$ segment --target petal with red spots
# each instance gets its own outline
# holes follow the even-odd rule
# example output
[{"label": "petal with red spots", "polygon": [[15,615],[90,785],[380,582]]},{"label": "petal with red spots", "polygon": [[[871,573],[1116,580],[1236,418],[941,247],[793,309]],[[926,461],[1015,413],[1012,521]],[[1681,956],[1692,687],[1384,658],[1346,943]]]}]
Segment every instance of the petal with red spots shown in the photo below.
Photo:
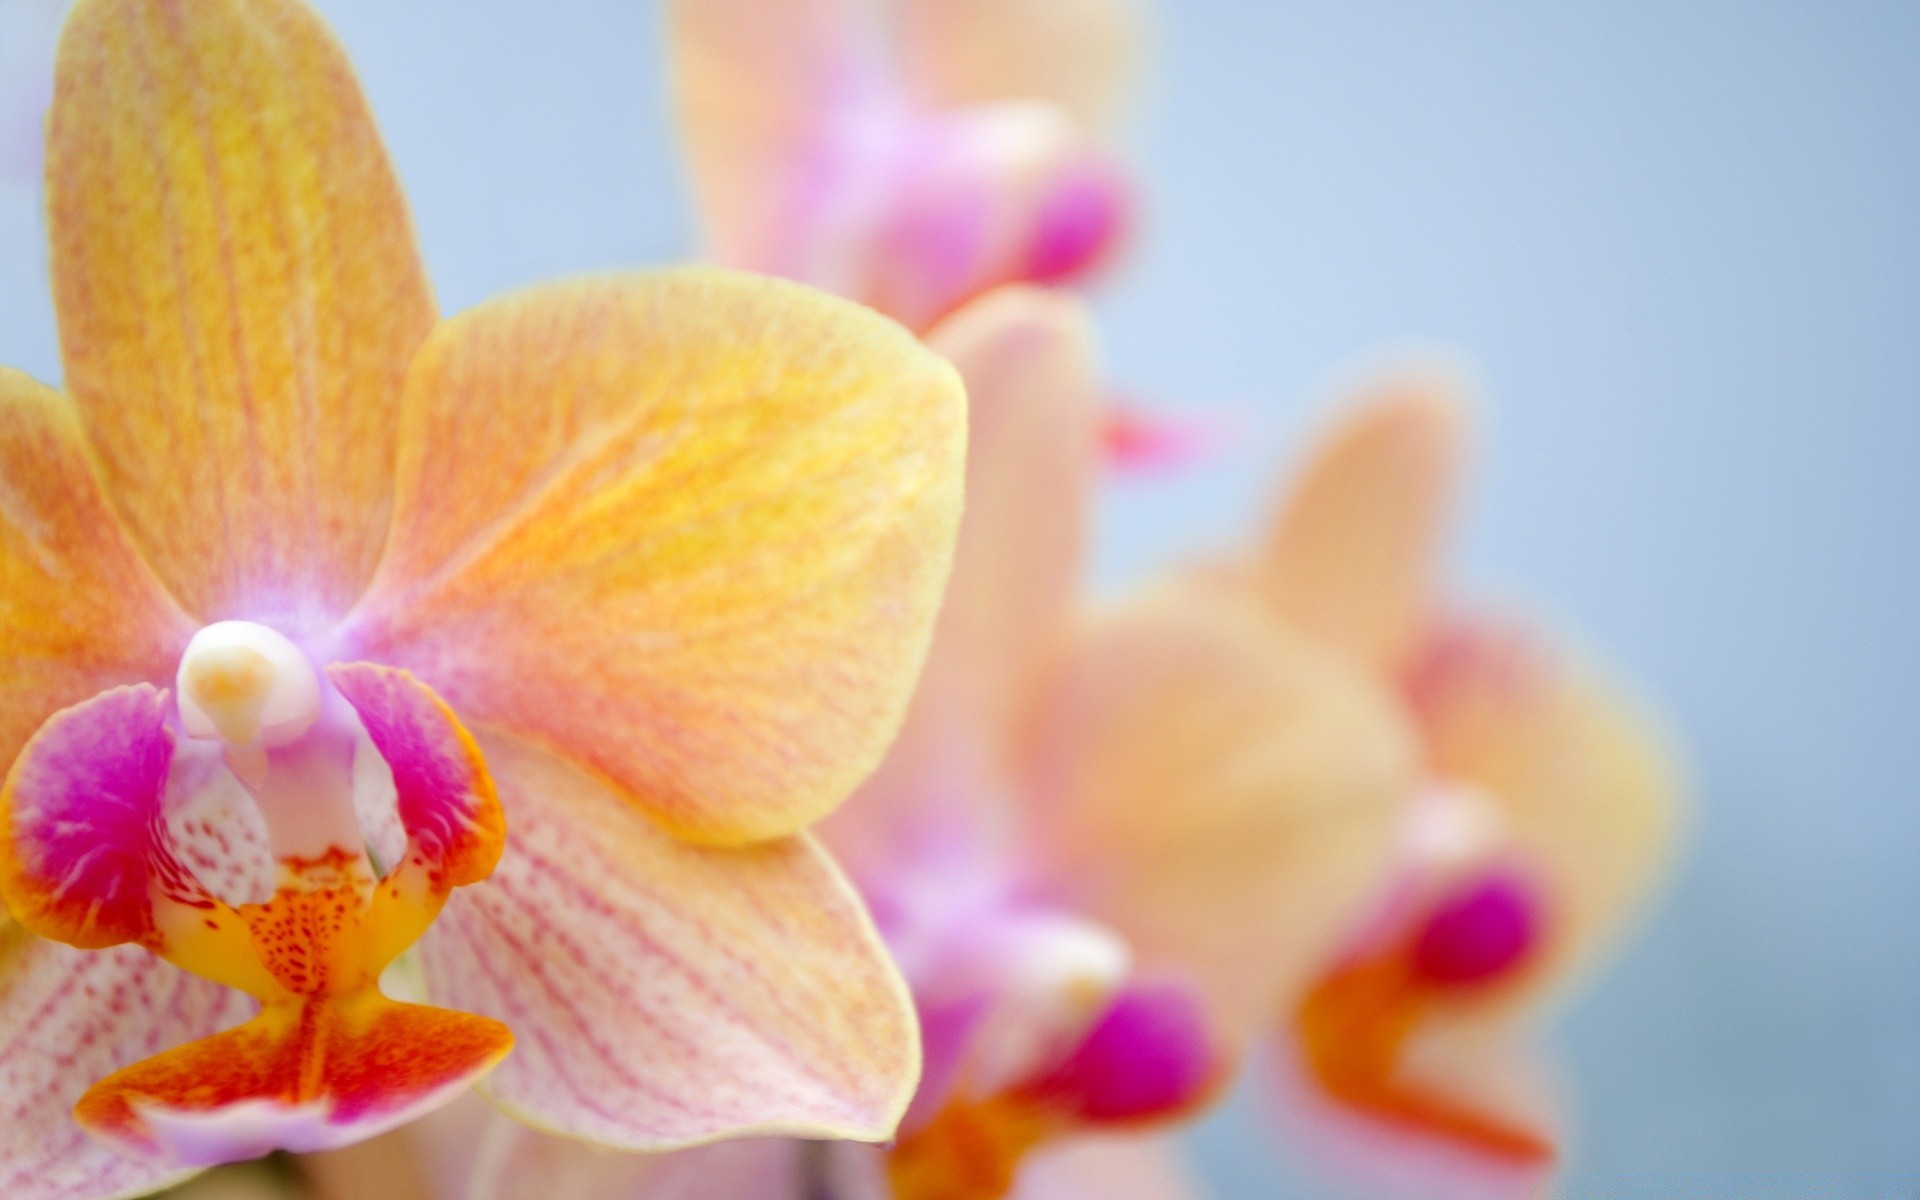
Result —
[{"label": "petal with red spots", "polygon": [[91,1134],[132,1157],[198,1166],[253,1158],[277,1148],[300,1152],[338,1148],[400,1125],[447,1101],[499,1062],[512,1046],[512,1035],[498,1022],[468,1014],[394,1002],[369,991],[350,996],[319,997],[271,1005],[246,1025],[177,1048],[118,1071],[87,1090],[74,1109],[75,1120]]}]

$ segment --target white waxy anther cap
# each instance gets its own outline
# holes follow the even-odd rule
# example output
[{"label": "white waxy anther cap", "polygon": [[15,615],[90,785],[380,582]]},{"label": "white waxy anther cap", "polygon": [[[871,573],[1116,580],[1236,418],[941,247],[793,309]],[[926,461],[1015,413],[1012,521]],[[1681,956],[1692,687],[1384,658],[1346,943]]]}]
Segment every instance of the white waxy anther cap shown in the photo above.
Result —
[{"label": "white waxy anther cap", "polygon": [[295,741],[311,729],[321,715],[322,697],[317,674],[305,654],[286,637],[263,625],[242,621],[223,621],[204,627],[193,637],[182,658],[176,681],[183,732],[196,739],[220,741],[233,748],[272,748]]},{"label": "white waxy anther cap", "polygon": [[1411,808],[1403,834],[1404,851],[1415,861],[1443,871],[1471,867],[1500,849],[1508,835],[1507,820],[1495,797],[1480,787],[1465,782],[1432,782],[1420,792]]}]

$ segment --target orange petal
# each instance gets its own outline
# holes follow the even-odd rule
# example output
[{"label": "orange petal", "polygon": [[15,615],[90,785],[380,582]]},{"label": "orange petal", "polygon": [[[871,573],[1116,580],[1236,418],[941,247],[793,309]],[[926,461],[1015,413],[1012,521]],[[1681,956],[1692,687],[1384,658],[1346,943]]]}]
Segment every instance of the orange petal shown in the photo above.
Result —
[{"label": "orange petal", "polygon": [[1110,123],[1124,106],[1137,73],[1142,41],[1142,15],[1136,0],[901,0],[898,21],[908,84],[924,103],[937,107],[1013,99],[1049,101],[1064,106],[1092,131]]},{"label": "orange petal", "polygon": [[1011,1200],[1196,1200],[1200,1194],[1183,1165],[1178,1148],[1170,1139],[1142,1136],[1097,1135],[1076,1137],[1036,1153],[1023,1165]]},{"label": "orange petal", "polygon": [[833,808],[874,766],[896,728],[928,640],[958,521],[965,435],[964,393],[950,367],[874,313],[793,285],[708,269],[568,282],[490,304],[445,323],[424,349],[409,380],[393,541],[355,630],[364,657],[409,667],[468,718],[542,741],[607,778],[632,803],[681,836],[730,844],[791,833]]},{"label": "orange petal", "polygon": [[878,772],[826,826],[829,841],[858,875],[884,869],[918,838],[938,833],[956,805],[989,830],[999,823],[989,810],[991,797],[1002,794],[1014,730],[1034,705],[1034,676],[1061,647],[1085,556],[1098,456],[1097,380],[1088,318],[1079,303],[1059,293],[1012,287],[991,294],[937,327],[928,343],[960,368],[969,402],[967,498],[952,575],[927,664],[905,724]]},{"label": "orange petal", "polygon": [[169,677],[194,629],[136,553],[104,497],[92,467],[74,407],[67,398],[14,371],[0,367],[0,479],[6,480],[6,503],[0,506],[0,660],[0,764],[10,764],[33,733],[56,711],[116,685]]},{"label": "orange petal", "polygon": [[12,1200],[94,1200],[102,1196],[145,1194],[183,1176],[180,1167],[135,1161],[114,1153],[85,1135],[72,1119],[72,1106],[89,1082],[124,1064],[242,1021],[254,1007],[241,993],[191,976],[136,947],[82,952],[35,937],[0,913],[0,1194]]},{"label": "orange petal", "polygon": [[506,1055],[514,1040],[500,1023],[470,1014],[395,1002],[370,991],[270,1005],[248,1023],[133,1064],[92,1085],[75,1106],[74,1119],[87,1131],[127,1155],[202,1166],[258,1157],[275,1149],[304,1152],[337,1148],[398,1126],[447,1101]]},{"label": "orange petal", "polygon": [[1161,588],[1095,621],[1085,633],[1036,736],[1036,824],[1052,868],[1091,914],[1124,934],[1143,962],[1188,971],[1205,987],[1229,1047],[1262,1027],[1345,932],[1385,866],[1413,768],[1412,742],[1396,706],[1343,659],[1285,630],[1251,597],[1191,581]]},{"label": "orange petal", "polygon": [[521,1034],[520,1048],[485,1085],[494,1100],[531,1123],[577,1137],[633,1149],[659,1150],[749,1132],[880,1139],[891,1134],[918,1076],[918,1037],[908,996],[856,897],[823,853],[803,838],[738,849],[695,849],[665,834],[590,775],[527,742],[483,732],[480,737],[513,833],[492,880],[457,893],[422,944],[430,991],[444,1003],[498,1017]]},{"label": "orange petal", "polygon": [[1458,474],[1462,385],[1439,369],[1421,368],[1390,375],[1362,389],[1351,412],[1316,449],[1285,498],[1269,535],[1266,563],[1269,585],[1283,615],[1304,632],[1324,638],[1388,673],[1403,667],[1423,633],[1432,598],[1433,561]]},{"label": "orange petal", "polygon": [[370,576],[386,532],[398,396],[406,365],[435,318],[400,190],[346,59],[316,15],[295,0],[84,0],[72,12],[61,43],[46,162],[53,276],[68,385],[82,410],[109,489],[142,551],[185,606],[201,618],[273,618],[300,626],[345,612]]},{"label": "orange petal", "polygon": [[1520,632],[1484,621],[1454,625],[1433,641],[1414,668],[1411,685],[1436,775],[1482,787],[1507,816],[1516,854],[1552,892],[1545,899],[1549,936],[1538,984],[1545,987],[1590,962],[1645,900],[1679,833],[1682,786],[1660,731],[1620,692],[1589,669],[1561,662]]}]

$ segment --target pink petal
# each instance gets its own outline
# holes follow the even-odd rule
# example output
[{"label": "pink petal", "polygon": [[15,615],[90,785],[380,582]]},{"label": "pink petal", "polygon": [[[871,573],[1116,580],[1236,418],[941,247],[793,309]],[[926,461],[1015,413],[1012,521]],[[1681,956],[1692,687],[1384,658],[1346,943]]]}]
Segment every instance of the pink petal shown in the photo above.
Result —
[{"label": "pink petal", "polygon": [[91,950],[134,941],[154,946],[160,939],[152,911],[157,892],[183,904],[199,907],[208,901],[204,889],[174,856],[165,836],[164,800],[173,752],[168,693],[144,684],[113,689],[51,717],[16,759],[1,798],[7,820],[6,837],[0,841],[0,893],[21,924],[44,936]]},{"label": "pink petal", "polygon": [[926,667],[904,726],[879,769],[822,828],[828,842],[870,893],[906,871],[925,872],[934,861],[969,852],[1004,858],[1008,821],[1005,774],[1039,674],[1064,640],[1087,549],[1097,462],[1097,374],[1090,324],[1081,304],[1061,294],[1011,287],[991,294],[939,325],[928,343],[958,366],[967,388],[969,412],[967,498],[954,565]]},{"label": "pink petal", "polygon": [[1145,1136],[1110,1134],[1074,1137],[1035,1153],[1022,1167],[1011,1200],[1198,1200],[1200,1193],[1183,1166],[1177,1146],[1169,1139]]},{"label": "pink petal", "polygon": [[0,1194],[12,1200],[86,1200],[151,1191],[187,1173],[177,1166],[140,1162],[116,1154],[83,1133],[70,1111],[90,1082],[119,1067],[240,1022],[250,1015],[255,1005],[242,994],[189,975],[136,947],[82,952],[35,937],[0,915]]}]

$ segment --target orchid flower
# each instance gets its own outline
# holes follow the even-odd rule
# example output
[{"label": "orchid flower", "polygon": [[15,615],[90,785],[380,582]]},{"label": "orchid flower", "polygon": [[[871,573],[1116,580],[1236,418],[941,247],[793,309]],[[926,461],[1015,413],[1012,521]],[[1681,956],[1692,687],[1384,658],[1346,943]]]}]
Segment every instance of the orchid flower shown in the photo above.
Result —
[{"label": "orchid flower", "polygon": [[[1130,177],[1106,142],[1131,88],[1140,37],[1140,16],[1132,0],[675,0],[671,7],[672,57],[681,123],[698,211],[713,258],[724,264],[791,277],[867,303],[921,331],[992,288],[1013,283],[1076,285],[1099,273],[1128,242],[1137,206]],[[1115,394],[1106,397],[1104,440],[1108,464],[1127,473],[1156,474],[1210,457],[1224,446],[1235,410],[1181,414]]]},{"label": "orchid flower", "polygon": [[[47,152],[48,211],[66,393],[0,370],[0,760],[8,764],[0,817],[0,1192],[13,1200],[79,1200],[147,1189],[200,1164],[357,1141],[442,1103],[487,1072],[490,1097],[518,1116],[575,1136],[649,1150],[750,1130],[878,1138],[891,1132],[918,1075],[911,1003],[855,894],[806,831],[878,762],[909,698],[947,572],[963,477],[965,402],[956,373],[891,321],[795,285],[704,269],[551,284],[444,320],[437,317],[401,193],[344,54],[298,0],[81,0],[60,40]],[[416,968],[434,1007],[386,998],[382,972],[420,938]]]},{"label": "orchid flower", "polygon": [[471,1200],[667,1200],[698,1179],[704,1196],[917,1200],[1185,1195],[1183,1183],[1148,1134],[1214,1097],[1249,1043],[1331,950],[1385,867],[1413,764],[1412,737],[1391,698],[1355,666],[1285,629],[1258,606],[1210,588],[1170,583],[1107,610],[1087,611],[1077,598],[1099,452],[1096,366],[1081,306],[1063,294],[1013,287],[982,298],[933,330],[928,343],[958,365],[970,395],[968,508],[927,668],[900,736],[875,774],[821,829],[871,906],[919,1004],[927,1069],[893,1147],[750,1145],[701,1150],[698,1163],[618,1160],[503,1127],[504,1147],[475,1169]]},{"label": "orchid flower", "polygon": [[1389,884],[1290,1018],[1279,1054],[1313,1141],[1376,1189],[1403,1186],[1418,1196],[1536,1195],[1546,1186],[1560,1137],[1529,1034],[1545,1007],[1591,962],[1646,896],[1675,836],[1677,784],[1658,732],[1615,687],[1520,623],[1446,607],[1434,568],[1445,513],[1460,471],[1463,387],[1447,371],[1426,367],[1390,373],[1363,390],[1353,410],[1310,458],[1280,506],[1258,562],[1236,576],[1236,586],[1297,628],[1339,648],[1398,692],[1421,737],[1424,779],[1407,811],[1398,868]]},{"label": "orchid flower", "polygon": [[998,284],[1074,282],[1108,262],[1124,238],[1132,202],[1124,175],[1100,140],[1126,90],[1134,48],[1134,13],[1124,0],[674,0],[670,12],[676,93],[699,214],[717,262],[787,276],[867,303],[921,331]]}]

